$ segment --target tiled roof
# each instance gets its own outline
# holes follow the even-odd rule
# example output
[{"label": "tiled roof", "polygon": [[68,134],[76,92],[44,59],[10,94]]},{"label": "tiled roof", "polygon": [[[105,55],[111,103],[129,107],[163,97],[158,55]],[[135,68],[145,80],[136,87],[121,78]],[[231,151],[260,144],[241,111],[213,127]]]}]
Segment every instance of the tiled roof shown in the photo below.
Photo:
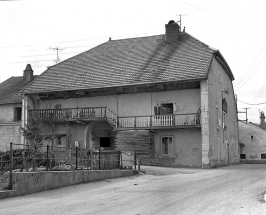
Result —
[{"label": "tiled roof", "polygon": [[[1,83],[0,84],[0,104],[20,103],[22,102],[22,100],[19,94],[22,89],[26,87],[29,83],[29,81],[24,81],[22,76],[19,77],[11,77],[5,81]],[[36,76],[32,77],[34,78],[38,77]]]},{"label": "tiled roof", "polygon": [[210,63],[215,50],[186,33],[181,33],[177,42],[168,43],[163,39],[164,35],[160,35],[145,37],[116,40],[109,41],[49,68],[24,89],[22,93],[29,93],[73,90],[99,88],[137,84],[156,82],[174,81],[206,78]]}]

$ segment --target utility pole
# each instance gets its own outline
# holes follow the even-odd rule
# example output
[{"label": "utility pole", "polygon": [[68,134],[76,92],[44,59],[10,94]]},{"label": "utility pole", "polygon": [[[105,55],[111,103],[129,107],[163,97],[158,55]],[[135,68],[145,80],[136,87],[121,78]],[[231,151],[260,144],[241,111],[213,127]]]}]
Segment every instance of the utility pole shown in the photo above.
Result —
[{"label": "utility pole", "polygon": [[242,108],[246,110],[245,112],[241,111],[243,112],[239,111],[236,113],[245,113],[246,115],[246,120],[238,120],[241,121],[246,121],[247,124],[248,120],[247,115],[247,110],[251,108]]},{"label": "utility pole", "polygon": [[188,14],[178,14],[180,15],[176,15],[180,17],[180,20],[176,22],[179,22],[180,24],[180,31],[182,31],[182,25],[181,27],[182,23],[182,16],[184,16]]},{"label": "utility pole", "polygon": [[65,48],[61,48],[61,50],[59,47],[55,47],[55,48],[50,47],[49,49],[50,49],[57,52],[57,59],[54,61],[56,64],[60,62],[60,59],[58,53],[60,52]]}]

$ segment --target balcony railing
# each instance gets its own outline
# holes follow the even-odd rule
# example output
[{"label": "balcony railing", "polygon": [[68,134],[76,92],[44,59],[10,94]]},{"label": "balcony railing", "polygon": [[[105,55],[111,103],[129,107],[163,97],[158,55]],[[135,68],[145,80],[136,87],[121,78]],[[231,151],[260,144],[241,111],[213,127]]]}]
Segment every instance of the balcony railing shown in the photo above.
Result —
[{"label": "balcony railing", "polygon": [[183,114],[165,115],[161,115],[143,116],[123,117],[119,117],[118,120],[118,128],[144,128],[163,127],[177,127],[184,126],[182,127],[191,126],[199,126],[200,124],[200,114],[198,113],[192,113],[190,114]]},{"label": "balcony railing", "polygon": [[29,115],[29,119],[33,118],[33,117],[38,119],[41,120],[47,121],[54,120],[73,120],[78,119],[80,120],[85,119],[89,119],[102,118],[106,119],[115,127],[117,127],[117,115],[109,109],[106,107],[85,107],[81,108],[75,108],[55,109],[46,109],[30,110],[28,111]]},{"label": "balcony railing", "polygon": [[184,114],[162,115],[139,116],[121,117],[117,117],[117,115],[107,107],[87,107],[83,108],[76,108],[54,109],[47,109],[29,110],[29,119],[34,118],[45,121],[76,120],[81,120],[106,119],[114,128],[123,129],[138,128],[143,129],[148,128],[169,127],[173,127],[200,126],[200,112],[196,113]]}]

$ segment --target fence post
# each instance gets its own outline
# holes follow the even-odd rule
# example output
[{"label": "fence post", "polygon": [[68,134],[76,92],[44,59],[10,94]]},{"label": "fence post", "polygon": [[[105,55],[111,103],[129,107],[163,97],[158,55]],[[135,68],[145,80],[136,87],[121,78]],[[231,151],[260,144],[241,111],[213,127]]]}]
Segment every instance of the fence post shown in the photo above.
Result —
[{"label": "fence post", "polygon": [[78,147],[76,145],[76,171],[78,168]]},{"label": "fence post", "polygon": [[49,168],[49,145],[47,145],[47,152],[46,154],[47,158],[46,169],[48,172]]},{"label": "fence post", "polygon": [[87,151],[86,155],[87,153],[87,171],[89,168],[89,161],[90,163],[89,156],[90,151],[91,150]]},{"label": "fence post", "polygon": [[140,163],[141,163],[139,158],[137,160],[138,170],[140,173]]},{"label": "fence post", "polygon": [[99,148],[99,171],[101,168],[101,163],[100,165],[101,158],[100,160],[101,156],[101,148]]},{"label": "fence post", "polygon": [[121,151],[118,151],[118,163],[120,170],[122,167],[122,155]]},{"label": "fence post", "polygon": [[13,188],[12,183],[13,185],[12,180],[12,176],[13,162],[13,155],[12,142],[10,142],[10,175],[9,186],[9,190],[12,190]]},{"label": "fence post", "polygon": [[135,169],[136,171],[136,150],[135,152],[134,159]]},{"label": "fence post", "polygon": [[90,169],[93,170],[93,150],[90,150]]}]

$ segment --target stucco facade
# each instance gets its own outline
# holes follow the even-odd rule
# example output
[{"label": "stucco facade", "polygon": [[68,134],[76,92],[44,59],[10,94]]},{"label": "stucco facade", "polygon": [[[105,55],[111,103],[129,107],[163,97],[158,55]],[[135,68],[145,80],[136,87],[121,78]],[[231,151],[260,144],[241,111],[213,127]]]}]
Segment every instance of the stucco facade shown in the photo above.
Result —
[{"label": "stucco facade", "polygon": [[240,149],[241,163],[266,163],[266,142],[265,144],[266,136],[266,132],[265,130],[245,122],[238,122],[239,126],[239,133]]},{"label": "stucco facade", "polygon": [[[232,82],[222,66],[214,57],[209,71],[208,79],[209,119],[209,139],[209,151],[210,165],[212,166],[231,165],[229,164],[239,163],[238,144],[238,133],[237,114],[237,109],[233,87]],[[227,112],[223,111],[222,104],[222,99],[225,99],[227,103]]]}]

